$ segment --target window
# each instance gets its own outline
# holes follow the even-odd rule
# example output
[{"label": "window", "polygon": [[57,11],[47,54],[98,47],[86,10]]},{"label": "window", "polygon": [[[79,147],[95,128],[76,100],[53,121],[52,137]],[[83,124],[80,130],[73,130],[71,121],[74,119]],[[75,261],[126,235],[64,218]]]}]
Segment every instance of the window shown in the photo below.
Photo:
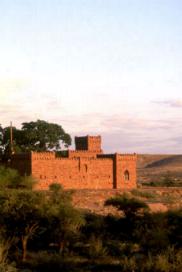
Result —
[{"label": "window", "polygon": [[86,172],[88,171],[88,167],[86,163],[84,166],[85,173]]},{"label": "window", "polygon": [[127,169],[124,173],[124,179],[125,181],[129,181],[130,177],[129,171]]}]

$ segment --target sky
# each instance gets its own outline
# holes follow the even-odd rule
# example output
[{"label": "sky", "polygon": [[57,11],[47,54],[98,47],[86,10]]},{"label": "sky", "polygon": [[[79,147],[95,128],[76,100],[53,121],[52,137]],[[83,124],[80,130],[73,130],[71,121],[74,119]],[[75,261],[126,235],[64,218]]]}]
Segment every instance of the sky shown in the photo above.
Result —
[{"label": "sky", "polygon": [[14,126],[21,127],[22,122],[36,121],[38,119],[60,124],[72,137],[82,135],[102,135],[103,148],[106,152],[137,153],[169,153],[178,154],[182,153],[182,29],[182,0],[176,0],[15,0],[0,0],[0,123],[4,128],[12,121]]}]

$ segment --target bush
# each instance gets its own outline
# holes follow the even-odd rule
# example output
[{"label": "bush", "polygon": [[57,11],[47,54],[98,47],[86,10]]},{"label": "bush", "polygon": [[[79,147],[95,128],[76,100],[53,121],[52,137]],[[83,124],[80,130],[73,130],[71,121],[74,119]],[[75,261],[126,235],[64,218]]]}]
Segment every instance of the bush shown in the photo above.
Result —
[{"label": "bush", "polygon": [[15,185],[13,184],[18,184],[20,182],[21,178],[17,171],[13,169],[7,168],[3,166],[0,166],[0,187],[1,189],[10,187],[10,188]]},{"label": "bush", "polygon": [[108,254],[107,248],[103,246],[103,243],[101,239],[97,238],[94,236],[92,236],[89,242],[89,247],[88,251],[89,255],[90,258],[94,258],[95,260],[95,258],[106,257]]},{"label": "bush", "polygon": [[136,198],[130,198],[125,195],[119,195],[115,197],[113,197],[105,201],[105,204],[106,206],[111,205],[117,208],[118,210],[123,212],[125,217],[129,219],[130,218],[134,217],[141,212],[143,212],[149,209],[148,205],[144,202]]},{"label": "bush", "polygon": [[23,176],[25,177],[20,176],[18,172],[14,169],[3,167],[5,166],[0,166],[0,189],[6,189],[4,188],[15,189],[19,189],[17,188],[26,189],[32,189],[36,182],[37,181],[30,176]]},{"label": "bush", "polygon": [[125,256],[121,262],[122,268],[123,268],[122,270],[123,272],[127,272],[132,271],[130,272],[136,271],[137,268],[136,259],[135,257],[129,257]]}]

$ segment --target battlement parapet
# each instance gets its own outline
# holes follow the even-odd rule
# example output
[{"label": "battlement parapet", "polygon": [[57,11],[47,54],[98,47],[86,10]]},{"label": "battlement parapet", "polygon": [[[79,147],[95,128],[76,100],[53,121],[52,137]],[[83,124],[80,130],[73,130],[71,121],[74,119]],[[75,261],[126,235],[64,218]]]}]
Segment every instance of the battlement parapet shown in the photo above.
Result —
[{"label": "battlement parapet", "polygon": [[68,150],[69,153],[76,153],[80,154],[78,153],[92,154],[96,154],[97,152],[97,151],[83,150]]},{"label": "battlement parapet", "polygon": [[97,158],[101,159],[102,157],[103,159],[108,158],[113,159],[115,156],[115,154],[97,154]]},{"label": "battlement parapet", "polygon": [[137,160],[137,156],[135,155],[124,154],[120,154],[118,157],[118,159],[122,161],[122,160],[124,161],[128,160],[126,161],[136,161]]},{"label": "battlement parapet", "polygon": [[93,139],[101,139],[101,136],[100,135],[92,136],[87,135],[88,138]]},{"label": "battlement parapet", "polygon": [[48,160],[55,159],[56,155],[55,156],[55,152],[36,152],[32,151],[34,152],[31,151],[31,155],[32,159],[36,160],[37,159],[43,159]]},{"label": "battlement parapet", "polygon": [[96,139],[101,139],[101,136],[99,135],[92,135],[94,136],[90,135],[85,135],[87,136],[75,136],[75,139],[85,138]]},{"label": "battlement parapet", "polygon": [[102,152],[103,151],[98,152],[100,151],[95,152],[97,151],[83,150],[69,150],[68,153],[68,158],[77,157],[82,157],[84,158],[89,157],[96,158],[98,153]]},{"label": "battlement parapet", "polygon": [[47,151],[43,152],[31,151],[31,154],[34,155],[41,156],[42,155],[51,156],[55,156],[55,152],[53,151]]}]

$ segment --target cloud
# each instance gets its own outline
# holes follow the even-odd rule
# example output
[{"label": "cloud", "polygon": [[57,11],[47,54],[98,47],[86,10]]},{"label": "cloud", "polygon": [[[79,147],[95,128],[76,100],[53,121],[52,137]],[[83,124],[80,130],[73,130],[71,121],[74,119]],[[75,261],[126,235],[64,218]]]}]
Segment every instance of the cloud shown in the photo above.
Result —
[{"label": "cloud", "polygon": [[150,133],[155,132],[156,134],[156,130],[167,130],[170,128],[179,128],[179,123],[182,119],[175,119],[175,121],[172,117],[169,121],[164,119],[158,120],[146,118],[132,118],[125,115],[119,116],[121,115],[106,115],[99,113],[89,113],[91,114],[69,115],[56,116],[55,118],[57,122],[70,126],[71,123],[72,125],[70,129],[73,132],[92,132],[90,131],[97,132],[101,132],[114,131],[123,132],[127,133],[129,131],[137,133],[143,131],[149,131]]},{"label": "cloud", "polygon": [[28,122],[34,120],[40,119],[47,120],[52,119],[53,121],[55,117],[59,117],[63,111],[63,107],[61,102],[59,98],[55,97],[50,97],[44,96],[40,93],[37,93],[36,97],[37,98],[33,99],[33,94],[26,91],[23,91],[16,95],[13,93],[8,95],[4,99],[0,99],[0,123],[4,126],[8,126],[10,121],[14,121],[13,122],[15,126],[20,127],[22,122]]},{"label": "cloud", "polygon": [[170,107],[177,108],[182,108],[182,99],[172,99],[170,100],[164,100],[158,101],[154,101],[154,103],[162,105],[166,105]]},{"label": "cloud", "polygon": [[75,116],[71,115],[70,116],[66,116],[62,119],[57,118],[57,122],[61,124],[72,136],[93,135],[101,135],[103,140],[103,148],[106,152],[137,153],[182,153],[182,148],[174,138],[176,136],[182,134],[182,129],[179,125],[182,121],[182,119],[174,119],[172,118],[168,120],[166,119],[157,120],[153,119],[132,118],[125,115],[107,115],[96,113],[92,114],[80,115]]},{"label": "cloud", "polygon": [[156,119],[148,117],[139,118],[138,116],[132,117],[126,114],[103,114],[98,112],[85,114],[70,115],[64,110],[59,99],[53,97],[49,100],[46,96],[44,99],[37,99],[33,106],[28,99],[24,99],[24,103],[20,103],[16,105],[12,103],[0,105],[0,112],[1,118],[0,123],[4,126],[9,125],[9,121],[12,120],[15,126],[19,127],[22,122],[28,122],[40,119],[60,124],[72,137],[84,135],[101,135],[103,140],[103,148],[106,152],[137,153],[182,153],[182,146],[180,143],[180,135],[182,135],[182,129],[179,125],[182,121],[182,117],[165,119]]}]

